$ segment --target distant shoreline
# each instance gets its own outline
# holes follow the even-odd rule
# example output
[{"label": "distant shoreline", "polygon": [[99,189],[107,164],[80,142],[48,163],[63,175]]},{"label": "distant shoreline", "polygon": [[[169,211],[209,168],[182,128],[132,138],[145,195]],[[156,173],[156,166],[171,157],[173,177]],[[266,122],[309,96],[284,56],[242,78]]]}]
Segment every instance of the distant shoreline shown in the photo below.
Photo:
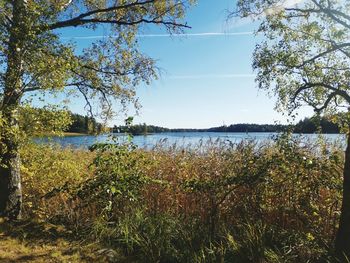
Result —
[{"label": "distant shoreline", "polygon": [[68,137],[73,136],[85,136],[89,135],[88,133],[84,133],[70,132],[64,132],[63,135],[64,136]]},{"label": "distant shoreline", "polygon": [[[63,137],[67,137],[82,136],[87,136],[92,135],[87,133],[70,132],[63,132],[62,135]],[[40,134],[33,136],[36,137],[56,137],[60,136],[60,135],[52,133],[43,133],[45,134]]]},{"label": "distant shoreline", "polygon": [[[195,132],[202,133],[248,133],[281,133],[284,131],[216,131],[200,130],[196,130],[174,131],[170,130],[170,131],[157,132],[147,133],[141,133],[131,134],[134,136],[145,136],[158,134],[169,133],[197,133]],[[316,132],[294,132],[291,134],[318,134],[320,133]],[[344,133],[338,132],[322,132],[321,134],[342,134]],[[116,132],[111,133],[114,134],[124,134],[126,133]]]},{"label": "distant shoreline", "polygon": [[[248,134],[257,133],[267,133],[271,134],[276,133],[276,134],[284,132],[282,131],[250,131],[246,132],[234,131],[233,132],[229,131],[217,131],[195,130],[177,131],[179,130],[176,131],[170,131],[156,132],[148,133],[130,134],[133,136],[150,136],[159,134],[174,133],[194,133],[198,132],[199,133],[222,133],[220,134],[228,133],[232,134],[233,133],[240,134],[244,133]],[[109,134],[124,135],[128,133],[120,132],[105,133],[97,134],[79,133],[69,132],[65,132],[60,136],[56,134],[45,134],[35,137],[74,137],[93,136],[97,136],[105,134]],[[294,132],[292,133],[297,135],[300,134],[317,134],[319,133],[313,132],[314,133],[308,132]],[[338,134],[340,135],[344,133],[326,132],[324,132],[320,134],[324,134],[329,135],[335,134],[334,135]]]},{"label": "distant shoreline", "polygon": [[316,133],[333,134],[340,134],[340,127],[324,118],[319,120],[307,118],[294,125],[270,124],[254,124],[246,123],[218,126],[220,127],[202,128],[197,129],[195,128],[168,128],[152,125],[142,124],[138,124],[130,126],[114,126],[112,130],[115,133],[129,133],[135,135],[149,134],[169,132],[208,132],[233,133],[231,132],[240,133],[278,133],[286,131],[291,131],[297,134],[312,134]]}]

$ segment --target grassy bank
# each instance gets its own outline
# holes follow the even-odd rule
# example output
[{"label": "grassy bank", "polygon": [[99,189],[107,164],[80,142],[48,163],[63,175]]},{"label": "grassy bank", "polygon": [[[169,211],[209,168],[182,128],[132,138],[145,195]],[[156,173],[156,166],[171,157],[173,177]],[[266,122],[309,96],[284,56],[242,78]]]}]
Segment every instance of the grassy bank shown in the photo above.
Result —
[{"label": "grassy bank", "polygon": [[[3,223],[1,239],[11,238],[9,242],[18,242],[35,246],[40,238],[47,236],[48,251],[57,244],[60,255],[66,256],[73,262],[83,262],[87,260],[126,262],[336,262],[332,255],[332,247],[339,213],[342,181],[343,152],[336,146],[319,147],[311,143],[306,145],[286,138],[280,138],[272,143],[258,144],[250,141],[234,144],[215,142],[188,149],[182,149],[158,147],[148,151],[125,146],[98,145],[91,151],[64,149],[54,146],[29,145],[22,149],[23,162],[24,212],[25,219],[17,228],[21,231],[9,231],[11,225]],[[33,238],[34,233],[39,239]]]}]

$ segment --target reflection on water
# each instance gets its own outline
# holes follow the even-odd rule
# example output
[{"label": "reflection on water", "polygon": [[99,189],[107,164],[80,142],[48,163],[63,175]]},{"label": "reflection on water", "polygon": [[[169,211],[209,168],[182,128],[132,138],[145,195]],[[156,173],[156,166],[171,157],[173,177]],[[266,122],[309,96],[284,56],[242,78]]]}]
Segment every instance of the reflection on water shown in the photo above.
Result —
[{"label": "reflection on water", "polygon": [[[228,141],[232,143],[237,143],[243,140],[253,140],[260,142],[271,140],[279,134],[275,133],[226,133],[204,132],[181,132],[173,133],[164,133],[145,135],[134,136],[131,141],[138,146],[144,148],[150,148],[155,146],[160,143],[164,145],[170,146],[175,144],[179,147],[187,147],[190,145],[197,145],[209,141]],[[85,136],[70,136],[64,137],[38,138],[34,139],[35,142],[42,143],[52,142],[57,143],[65,147],[69,146],[77,148],[86,148],[93,144],[98,143],[114,142],[119,143],[125,142],[129,139],[127,136],[119,134],[102,134],[104,135],[92,136],[87,135]],[[345,142],[345,136],[341,134],[324,134],[323,136],[327,142]],[[313,134],[305,134],[301,135],[293,135],[297,137],[300,136],[303,141],[316,141],[319,135]]]}]

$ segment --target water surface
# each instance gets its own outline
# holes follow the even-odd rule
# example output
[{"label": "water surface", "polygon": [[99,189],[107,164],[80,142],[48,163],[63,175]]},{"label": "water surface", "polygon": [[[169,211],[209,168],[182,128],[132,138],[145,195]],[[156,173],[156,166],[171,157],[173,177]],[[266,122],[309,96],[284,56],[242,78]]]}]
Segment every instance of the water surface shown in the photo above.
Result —
[{"label": "water surface", "polygon": [[[146,135],[140,135],[132,137],[132,142],[138,146],[144,148],[151,148],[158,144],[161,144],[167,146],[171,146],[175,144],[179,147],[189,147],[201,144],[204,144],[210,141],[214,142],[218,140],[224,142],[238,143],[244,140],[254,140],[258,142],[262,142],[271,140],[277,136],[277,133],[236,133],[202,132],[170,132],[166,133],[161,133]],[[104,134],[102,135],[94,136],[90,135],[78,136],[54,137],[50,138],[36,138],[35,141],[41,143],[53,142],[63,146],[63,147],[86,148],[96,143],[107,143],[116,142],[120,143],[125,142],[128,140],[127,136],[120,134]],[[342,134],[323,134],[322,136],[329,142],[344,142],[346,137]],[[294,137],[300,137],[304,141],[316,141],[319,135],[315,134],[305,134],[299,135],[295,134]]]}]

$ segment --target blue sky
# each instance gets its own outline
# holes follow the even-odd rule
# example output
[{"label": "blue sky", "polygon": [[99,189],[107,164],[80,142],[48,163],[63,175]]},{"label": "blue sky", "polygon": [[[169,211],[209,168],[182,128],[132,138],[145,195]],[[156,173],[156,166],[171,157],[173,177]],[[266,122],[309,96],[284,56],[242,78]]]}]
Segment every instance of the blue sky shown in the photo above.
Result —
[{"label": "blue sky", "polygon": [[[199,0],[197,5],[188,12],[186,21],[193,28],[185,31],[190,35],[183,37],[176,36],[170,37],[151,36],[139,38],[140,47],[142,51],[157,60],[157,66],[161,68],[162,72],[159,80],[155,81],[149,86],[141,85],[138,89],[138,96],[142,106],[139,115],[135,117],[135,123],[144,123],[173,128],[203,128],[236,123],[273,123],[277,121],[285,123],[286,118],[274,110],[275,99],[268,97],[264,91],[259,91],[254,80],[254,73],[251,68],[252,56],[255,45],[262,39],[248,32],[253,32],[257,24],[250,21],[236,19],[227,21],[227,10],[233,10],[235,0]],[[64,37],[96,35],[95,33],[74,30],[63,33]],[[83,113],[84,102],[77,99],[71,107],[74,112]],[[150,27],[145,29],[140,33],[147,35],[158,34],[160,30]],[[75,39],[79,47],[87,46],[92,41],[85,39]],[[310,110],[304,109],[301,113],[299,118],[312,114]],[[111,122],[119,124],[125,116],[121,116]]]}]

